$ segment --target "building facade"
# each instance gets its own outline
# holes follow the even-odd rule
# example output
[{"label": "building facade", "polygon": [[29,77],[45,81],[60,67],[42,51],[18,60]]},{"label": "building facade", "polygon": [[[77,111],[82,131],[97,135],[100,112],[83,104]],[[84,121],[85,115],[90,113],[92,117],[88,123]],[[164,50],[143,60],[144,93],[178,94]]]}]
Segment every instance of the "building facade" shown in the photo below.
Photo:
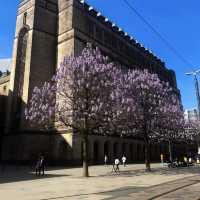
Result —
[{"label": "building facade", "polygon": [[192,109],[188,109],[184,111],[184,117],[186,122],[193,122],[198,121],[198,112],[196,108]]},{"label": "building facade", "polygon": [[6,114],[6,106],[7,106],[9,90],[10,76],[9,72],[3,73],[1,71],[0,76],[0,158],[1,160],[2,141],[2,137],[4,133],[6,122],[5,118]]},{"label": "building facade", "polygon": [[[129,68],[148,69],[150,72],[158,74],[161,80],[167,81],[173,89],[176,94],[180,97],[180,93],[177,87],[176,78],[174,71],[167,69],[164,62],[163,62],[126,33],[83,1],[75,0],[20,0],[17,16],[16,27],[13,49],[12,65],[9,86],[9,95],[7,103],[7,111],[5,137],[3,145],[4,152],[3,157],[4,160],[34,160],[39,153],[44,153],[49,160],[64,161],[68,163],[75,162],[80,162],[82,153],[81,141],[78,135],[61,131],[54,133],[45,133],[35,130],[30,130],[24,116],[24,110],[34,87],[36,86],[40,87],[43,83],[51,78],[59,64],[63,60],[65,56],[72,55],[78,56],[88,42],[100,48],[103,54],[107,55],[112,60]],[[129,161],[139,161],[143,160],[144,144],[139,139],[133,138],[120,138],[97,136],[90,136],[89,158],[93,163],[102,160],[106,153],[110,159],[117,156],[121,157],[123,153],[127,156]],[[159,159],[160,153],[167,153],[167,146],[155,144],[152,150],[152,159]],[[183,152],[182,146],[179,152]]]}]

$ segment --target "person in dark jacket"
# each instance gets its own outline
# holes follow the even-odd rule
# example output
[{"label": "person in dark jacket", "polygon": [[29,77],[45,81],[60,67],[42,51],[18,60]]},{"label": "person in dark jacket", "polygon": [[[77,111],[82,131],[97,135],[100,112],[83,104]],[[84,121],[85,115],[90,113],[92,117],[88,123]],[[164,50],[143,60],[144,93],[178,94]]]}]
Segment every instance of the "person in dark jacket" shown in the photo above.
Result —
[{"label": "person in dark jacket", "polygon": [[40,175],[40,157],[39,157],[36,163],[35,170],[36,176]]},{"label": "person in dark jacket", "polygon": [[45,167],[45,163],[44,156],[41,156],[40,159],[40,165],[39,176],[41,173],[42,170],[42,175],[44,175]]}]

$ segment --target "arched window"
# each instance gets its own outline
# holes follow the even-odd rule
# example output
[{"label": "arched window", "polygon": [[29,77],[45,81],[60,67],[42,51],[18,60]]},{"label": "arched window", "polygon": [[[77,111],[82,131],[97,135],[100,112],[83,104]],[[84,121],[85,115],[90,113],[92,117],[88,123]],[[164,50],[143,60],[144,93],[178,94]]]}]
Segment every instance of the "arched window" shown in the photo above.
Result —
[{"label": "arched window", "polygon": [[104,144],[104,155],[110,156],[109,155],[109,142],[107,140]]},{"label": "arched window", "polygon": [[23,25],[26,25],[27,21],[27,12],[25,12],[23,18]]},{"label": "arched window", "polygon": [[141,158],[141,145],[139,144],[137,144],[137,160],[139,161]]},{"label": "arched window", "polygon": [[25,67],[26,59],[27,42],[28,38],[28,28],[24,27],[23,27],[19,33],[18,39],[17,54],[16,64],[15,75],[14,90],[15,98],[14,102],[15,100],[14,106],[15,104],[14,111],[14,115],[15,121],[13,125],[19,127],[22,109],[22,98],[23,94],[24,78]]},{"label": "arched window", "polygon": [[126,155],[126,144],[124,143],[122,143],[122,154],[125,155]]},{"label": "arched window", "polygon": [[24,28],[20,31],[18,40],[17,57],[16,67],[15,76],[15,80],[17,84],[16,87],[16,93],[18,97],[22,97],[23,93],[24,77],[25,66],[26,58],[27,42],[28,36],[28,32],[27,28]]},{"label": "arched window", "polygon": [[133,161],[134,159],[133,149],[133,145],[132,142],[129,146],[130,160]]},{"label": "arched window", "polygon": [[93,159],[94,163],[97,163],[99,160],[99,145],[98,141],[95,141],[93,147]]},{"label": "arched window", "polygon": [[114,142],[113,149],[113,153],[114,159],[118,156],[118,152],[119,146],[117,142],[115,144]]}]

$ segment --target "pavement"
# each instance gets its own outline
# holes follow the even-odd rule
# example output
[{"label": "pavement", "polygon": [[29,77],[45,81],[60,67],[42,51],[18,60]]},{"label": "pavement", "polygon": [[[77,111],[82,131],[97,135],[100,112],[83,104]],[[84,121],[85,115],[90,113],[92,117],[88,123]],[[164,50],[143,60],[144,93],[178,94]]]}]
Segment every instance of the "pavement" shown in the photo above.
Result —
[{"label": "pavement", "polygon": [[108,200],[112,199],[123,200],[134,200],[161,199],[165,200],[172,199],[200,200],[200,167],[198,166],[175,169],[169,169],[157,163],[151,165],[152,169],[152,172],[146,172],[144,164],[132,164],[125,167],[120,166],[120,173],[118,174],[112,172],[112,166],[93,166],[89,168],[90,174],[90,178],[82,178],[82,168],[48,168],[46,172],[45,176],[35,177],[34,172],[27,168],[23,167],[18,168],[12,167],[7,167],[4,172],[0,172],[0,199],[3,200],[71,200],[82,199],[101,200],[105,199]]}]

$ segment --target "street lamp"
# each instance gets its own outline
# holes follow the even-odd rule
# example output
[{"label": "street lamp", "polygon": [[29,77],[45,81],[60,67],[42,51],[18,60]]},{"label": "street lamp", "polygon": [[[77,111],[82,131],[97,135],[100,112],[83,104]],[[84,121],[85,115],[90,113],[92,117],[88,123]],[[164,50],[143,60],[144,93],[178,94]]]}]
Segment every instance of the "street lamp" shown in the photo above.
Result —
[{"label": "street lamp", "polygon": [[193,71],[185,74],[188,75],[193,75],[194,77],[195,87],[197,100],[198,108],[198,119],[200,119],[200,100],[199,87],[198,83],[197,74],[200,73],[200,69],[195,71]]}]

